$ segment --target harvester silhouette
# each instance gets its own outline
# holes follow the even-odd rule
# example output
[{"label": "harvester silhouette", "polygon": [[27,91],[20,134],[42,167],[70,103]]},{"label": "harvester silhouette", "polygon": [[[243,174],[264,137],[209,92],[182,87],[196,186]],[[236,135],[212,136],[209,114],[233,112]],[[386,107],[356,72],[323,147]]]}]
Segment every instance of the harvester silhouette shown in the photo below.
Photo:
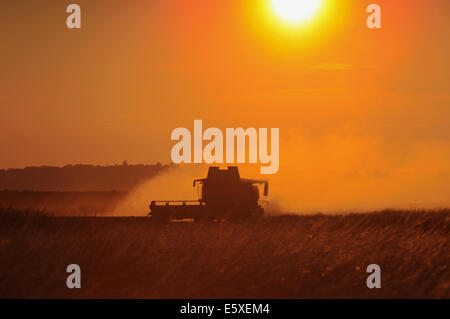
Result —
[{"label": "harvester silhouette", "polygon": [[199,196],[199,200],[153,200],[149,206],[150,210],[149,215],[156,220],[163,221],[168,221],[172,219],[216,220],[225,219],[241,220],[258,218],[263,216],[264,209],[258,204],[259,196],[259,191],[258,184],[264,184],[264,196],[268,195],[268,181],[251,179],[240,178],[238,168],[230,165],[227,169],[211,166],[208,171],[207,177],[202,179],[194,179],[193,186],[197,186]]}]

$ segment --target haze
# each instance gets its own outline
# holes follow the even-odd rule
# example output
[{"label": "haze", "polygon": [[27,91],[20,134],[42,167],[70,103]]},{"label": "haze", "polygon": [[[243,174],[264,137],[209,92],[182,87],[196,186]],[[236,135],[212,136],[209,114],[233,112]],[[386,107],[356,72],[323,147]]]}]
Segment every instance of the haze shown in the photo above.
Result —
[{"label": "haze", "polygon": [[[450,114],[449,47],[450,27],[448,17],[450,2],[445,0],[427,1],[376,1],[382,8],[382,30],[370,30],[365,26],[367,1],[350,1],[324,0],[324,10],[309,24],[298,28],[286,27],[268,13],[262,1],[186,1],[76,1],[82,8],[82,30],[70,30],[65,27],[65,2],[3,0],[0,5],[1,68],[0,77],[0,168],[23,167],[31,165],[65,165],[70,163],[109,164],[126,160],[131,163],[170,163],[170,132],[177,127],[192,127],[193,119],[202,119],[205,127],[280,127],[280,172],[271,178],[271,191],[296,209],[313,210],[365,209],[391,207],[433,207],[450,205]],[[249,170],[253,177],[258,174],[256,167]]]}]

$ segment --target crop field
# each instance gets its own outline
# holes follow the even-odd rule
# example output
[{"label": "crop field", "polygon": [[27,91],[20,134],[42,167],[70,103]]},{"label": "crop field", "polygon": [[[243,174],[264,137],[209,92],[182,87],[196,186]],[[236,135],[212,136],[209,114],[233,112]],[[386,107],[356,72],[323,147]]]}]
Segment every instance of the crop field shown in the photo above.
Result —
[{"label": "crop field", "polygon": [[4,190],[0,192],[0,207],[12,207],[21,210],[44,210],[52,215],[63,216],[94,216],[111,214],[116,206],[126,197],[128,193],[124,191],[83,191],[79,192],[49,191],[12,191]]},{"label": "crop field", "polygon": [[[291,215],[269,217],[253,223],[192,223],[188,222],[156,223],[146,217],[51,217],[40,211],[29,211],[5,208],[0,210],[0,297],[63,298],[323,298],[403,298],[450,298],[450,248],[449,244],[450,226],[450,211],[386,211],[362,214],[297,216]],[[382,285],[381,289],[368,289],[366,283],[368,264],[380,264]],[[68,289],[66,267],[70,264],[78,264],[81,268],[81,289]]]}]

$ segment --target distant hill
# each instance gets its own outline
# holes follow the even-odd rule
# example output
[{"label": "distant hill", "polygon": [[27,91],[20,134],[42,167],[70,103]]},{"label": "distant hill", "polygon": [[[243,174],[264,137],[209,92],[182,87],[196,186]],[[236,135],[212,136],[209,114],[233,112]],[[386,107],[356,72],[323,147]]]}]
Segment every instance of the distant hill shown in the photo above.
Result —
[{"label": "distant hill", "polygon": [[169,166],[158,164],[150,165],[128,165],[125,161],[122,165],[106,166],[82,165],[69,165],[62,167],[43,166],[37,167],[27,167],[23,169],[0,169],[0,190],[23,190],[46,191],[127,191],[138,184],[154,176]]}]

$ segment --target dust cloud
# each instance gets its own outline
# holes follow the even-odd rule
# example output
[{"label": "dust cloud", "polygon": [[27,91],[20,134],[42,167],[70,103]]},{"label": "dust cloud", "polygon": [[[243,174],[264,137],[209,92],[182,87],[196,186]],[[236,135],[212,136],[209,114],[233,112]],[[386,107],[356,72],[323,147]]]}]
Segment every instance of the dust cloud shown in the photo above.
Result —
[{"label": "dust cloud", "polygon": [[280,159],[280,170],[278,174],[269,177],[270,185],[270,200],[277,203],[283,212],[302,213],[318,213],[364,212],[389,208],[398,209],[428,209],[450,207],[450,198],[447,191],[450,186],[450,145],[444,141],[426,141],[409,144],[384,139],[375,135],[359,136],[329,135],[318,138],[295,138],[284,143]]},{"label": "dust cloud", "polygon": [[[280,168],[278,173],[273,175],[259,175],[260,164],[238,164],[241,177],[250,178],[269,179],[269,196],[265,198],[261,196],[261,204],[265,209],[266,214],[292,213],[307,214],[320,212],[325,213],[364,212],[389,208],[398,209],[428,209],[450,207],[448,192],[450,185],[450,146],[444,141],[424,141],[423,143],[401,144],[392,143],[376,135],[347,136],[342,134],[324,136],[315,138],[302,136],[280,141]],[[133,215],[141,216],[148,212],[148,206],[151,200],[189,200],[198,198],[197,191],[192,185],[193,179],[206,177],[208,165],[190,164],[188,165],[174,165],[154,178],[136,187],[115,209],[114,215],[128,216]]]},{"label": "dust cloud", "polygon": [[193,179],[206,177],[208,167],[205,165],[174,165],[163,171],[153,178],[137,186],[129,192],[129,194],[122,202],[118,204],[114,211],[113,215],[120,216],[141,216],[149,212],[148,206],[152,200],[198,200],[197,189],[192,186]]}]

